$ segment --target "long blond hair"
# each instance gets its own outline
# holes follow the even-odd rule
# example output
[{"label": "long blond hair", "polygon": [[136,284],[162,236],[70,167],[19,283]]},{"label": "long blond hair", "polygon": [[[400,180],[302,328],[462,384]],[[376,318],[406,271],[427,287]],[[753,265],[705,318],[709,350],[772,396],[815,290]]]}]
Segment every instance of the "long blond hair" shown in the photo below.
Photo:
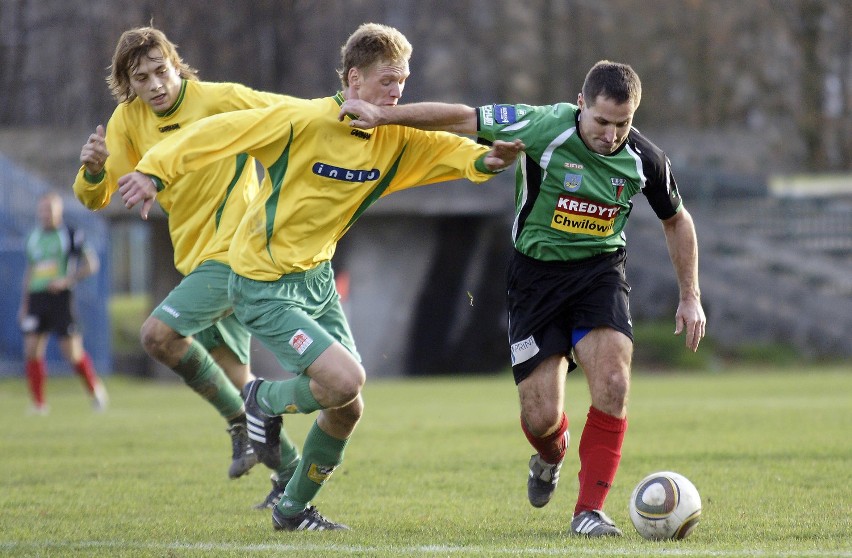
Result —
[{"label": "long blond hair", "polygon": [[118,103],[132,101],[136,96],[130,84],[130,75],[138,66],[142,56],[147,56],[152,48],[159,48],[164,58],[172,63],[183,79],[198,80],[197,71],[182,60],[177,51],[177,46],[168,39],[163,32],[153,27],[149,26],[131,29],[124,32],[118,42],[113,56],[109,75],[106,80],[112,95]]}]

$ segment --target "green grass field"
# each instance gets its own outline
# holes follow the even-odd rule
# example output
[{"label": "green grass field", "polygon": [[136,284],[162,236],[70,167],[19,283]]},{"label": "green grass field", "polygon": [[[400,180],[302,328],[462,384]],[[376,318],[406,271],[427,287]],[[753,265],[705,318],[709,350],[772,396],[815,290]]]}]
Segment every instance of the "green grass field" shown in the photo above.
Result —
[{"label": "green grass field", "polygon": [[[107,414],[93,414],[76,378],[50,379],[47,388],[52,411],[48,417],[26,416],[27,398],[22,379],[0,380],[0,556],[208,557],[231,556],[672,556],[755,557],[852,556],[852,373],[837,367],[776,372],[744,370],[658,374],[634,372],[630,419],[621,468],[605,509],[627,535],[618,540],[586,540],[565,535],[576,495],[577,445],[588,405],[584,380],[576,373],[568,380],[568,410],[573,437],[559,490],[548,508],[534,509],[526,502],[526,464],[531,451],[518,427],[516,393],[510,376],[368,381],[365,391],[366,413],[346,453],[346,461],[314,502],[323,514],[352,526],[352,532],[286,533],[273,531],[269,513],[250,509],[269,491],[268,474],[260,465],[242,480],[228,481],[229,441],[223,420],[180,383],[148,383],[116,375],[107,379],[113,403]],[[654,543],[638,537],[627,516],[627,500],[634,484],[656,470],[673,470],[690,477],[702,494],[704,510],[700,525],[686,541]],[[301,441],[314,417],[294,416],[284,421],[294,438]]]}]

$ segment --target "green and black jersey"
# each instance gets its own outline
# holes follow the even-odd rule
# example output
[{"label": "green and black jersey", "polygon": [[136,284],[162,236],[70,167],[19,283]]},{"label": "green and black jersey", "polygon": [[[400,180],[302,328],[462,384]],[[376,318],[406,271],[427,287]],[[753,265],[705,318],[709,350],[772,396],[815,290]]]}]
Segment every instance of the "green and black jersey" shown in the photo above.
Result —
[{"label": "green and black jersey", "polygon": [[68,274],[70,260],[80,257],[87,247],[83,233],[66,225],[62,224],[54,229],[48,229],[36,228],[31,231],[26,240],[26,252],[27,262],[31,272],[29,278],[29,282],[26,288],[28,293],[46,292],[53,281],[65,278]]},{"label": "green and black jersey", "polygon": [[670,218],[681,209],[681,199],[666,154],[632,127],[622,148],[610,155],[600,155],[590,150],[579,136],[578,107],[567,103],[543,106],[517,105],[488,105],[477,108],[479,137],[488,141],[521,139],[526,146],[524,156],[520,158],[516,169],[515,220],[512,232],[516,249],[527,256],[544,261],[574,261],[613,251],[626,244],[623,231],[632,206],[631,198],[641,190],[660,219]]}]

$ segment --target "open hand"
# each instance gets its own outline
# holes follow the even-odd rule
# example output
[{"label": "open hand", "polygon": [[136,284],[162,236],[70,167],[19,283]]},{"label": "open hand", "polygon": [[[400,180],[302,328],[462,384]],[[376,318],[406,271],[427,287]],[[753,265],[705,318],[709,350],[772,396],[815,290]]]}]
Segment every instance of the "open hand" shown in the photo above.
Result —
[{"label": "open hand", "polygon": [[706,317],[702,307],[700,301],[691,299],[686,301],[681,301],[676,312],[676,326],[674,334],[678,335],[683,332],[685,333],[685,341],[686,347],[696,353],[701,339],[705,336],[706,324]]}]

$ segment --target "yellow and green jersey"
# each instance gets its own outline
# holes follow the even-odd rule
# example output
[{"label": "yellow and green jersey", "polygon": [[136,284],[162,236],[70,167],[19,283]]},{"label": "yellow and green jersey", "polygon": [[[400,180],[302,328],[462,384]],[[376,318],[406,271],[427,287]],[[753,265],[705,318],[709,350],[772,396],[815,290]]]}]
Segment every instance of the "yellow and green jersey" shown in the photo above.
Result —
[{"label": "yellow and green jersey", "polygon": [[[139,98],[118,105],[110,119],[106,131],[106,144],[109,155],[103,173],[93,177],[81,166],[74,184],[75,195],[89,209],[98,210],[107,206],[118,187],[117,182],[120,177],[133,171],[140,160],[152,147],[198,120],[221,113],[269,106],[289,100],[287,96],[256,91],[239,84],[184,80],[176,104],[166,113],[157,113]],[[228,263],[227,254],[234,231],[250,200],[257,193],[258,183],[254,160],[243,153],[234,153],[184,175],[174,182],[168,190],[158,194],[157,201],[167,214],[176,267],[184,276],[208,259]]]},{"label": "yellow and green jersey", "polygon": [[383,126],[369,130],[357,130],[338,120],[339,108],[343,101],[342,93],[332,97],[290,102],[263,109],[249,110],[211,117],[199,122],[152,149],[137,165],[137,170],[155,178],[167,193],[184,175],[206,164],[241,153],[249,153],[263,165],[265,172],[260,194],[251,201],[234,237],[229,256],[232,270],[253,280],[273,281],[290,272],[309,270],[332,257],[338,241],[361,214],[378,199],[390,193],[421,185],[462,178],[479,183],[495,176],[484,166],[484,156],[490,150],[467,138],[444,132],[428,132],[400,126]]}]

